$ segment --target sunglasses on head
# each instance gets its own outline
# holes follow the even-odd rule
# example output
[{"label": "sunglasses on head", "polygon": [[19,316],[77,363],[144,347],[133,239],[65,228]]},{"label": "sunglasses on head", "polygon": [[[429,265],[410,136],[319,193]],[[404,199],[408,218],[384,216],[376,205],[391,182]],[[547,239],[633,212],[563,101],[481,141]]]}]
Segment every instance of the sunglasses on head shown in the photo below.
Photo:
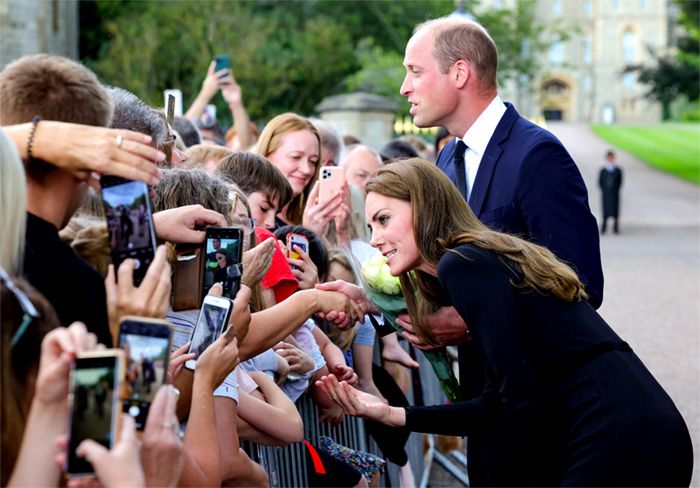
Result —
[{"label": "sunglasses on head", "polygon": [[12,293],[19,304],[23,312],[23,318],[19,327],[12,337],[9,347],[14,348],[25,333],[31,323],[36,319],[40,318],[40,315],[35,306],[23,291],[18,288],[4,269],[0,266],[0,281],[4,282],[8,290]]}]

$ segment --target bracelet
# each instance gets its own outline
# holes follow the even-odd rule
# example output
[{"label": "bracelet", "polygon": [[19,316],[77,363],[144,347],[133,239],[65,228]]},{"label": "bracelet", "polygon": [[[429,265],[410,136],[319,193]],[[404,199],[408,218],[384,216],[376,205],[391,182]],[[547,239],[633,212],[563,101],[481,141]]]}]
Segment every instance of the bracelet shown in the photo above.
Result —
[{"label": "bracelet", "polygon": [[32,127],[28,138],[27,145],[27,154],[29,163],[36,161],[34,157],[32,152],[33,146],[33,142],[36,131],[38,124],[44,119],[40,115],[36,115],[32,120]]}]

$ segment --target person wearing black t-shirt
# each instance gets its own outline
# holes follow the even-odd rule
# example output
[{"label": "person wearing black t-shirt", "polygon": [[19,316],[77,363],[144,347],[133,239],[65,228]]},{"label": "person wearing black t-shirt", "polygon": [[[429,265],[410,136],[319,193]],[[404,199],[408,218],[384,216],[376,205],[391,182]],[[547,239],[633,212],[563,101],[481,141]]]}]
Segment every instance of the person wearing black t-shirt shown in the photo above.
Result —
[{"label": "person wearing black t-shirt", "polygon": [[105,289],[102,277],[78,257],[68,245],[60,240],[58,231],[67,224],[82,200],[87,184],[68,171],[50,165],[31,156],[31,139],[42,131],[42,124],[36,116],[49,120],[104,127],[108,126],[112,116],[113,106],[111,99],[94,74],[81,64],[63,57],[40,54],[24,57],[8,65],[0,74],[0,97],[3,101],[0,124],[5,125],[20,124],[34,121],[33,133],[28,142],[27,183],[27,219],[24,273],[29,282],[48,299],[57,312],[62,325],[68,326],[74,321],[83,321],[90,332],[95,333],[99,341],[110,347],[112,343],[108,322]]}]

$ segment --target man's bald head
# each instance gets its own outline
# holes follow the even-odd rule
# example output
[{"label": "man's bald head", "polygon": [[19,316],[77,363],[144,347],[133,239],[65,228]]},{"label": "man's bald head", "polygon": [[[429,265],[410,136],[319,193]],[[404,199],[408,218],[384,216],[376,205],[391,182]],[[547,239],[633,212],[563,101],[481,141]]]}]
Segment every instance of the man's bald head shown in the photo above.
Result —
[{"label": "man's bald head", "polygon": [[363,189],[366,183],[377,170],[381,167],[382,163],[381,157],[377,151],[365,145],[357,144],[356,145],[348,146],[344,155],[340,163],[345,169],[345,176],[346,180],[358,188]]}]

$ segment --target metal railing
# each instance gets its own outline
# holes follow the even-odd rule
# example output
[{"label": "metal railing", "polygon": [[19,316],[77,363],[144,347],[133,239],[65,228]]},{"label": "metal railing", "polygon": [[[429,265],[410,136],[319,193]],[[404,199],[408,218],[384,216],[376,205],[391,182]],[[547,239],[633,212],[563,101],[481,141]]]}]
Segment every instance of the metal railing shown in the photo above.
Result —
[{"label": "metal railing", "polygon": [[[338,443],[356,450],[361,450],[383,457],[376,443],[367,435],[363,419],[345,416],[339,426],[334,427],[320,421],[318,409],[308,395],[303,395],[296,404],[303,421],[305,439],[319,447],[321,436],[328,436]],[[305,448],[303,441],[282,447],[263,446],[244,441],[242,446],[253,460],[261,464],[268,473],[271,487],[301,487],[308,486],[306,473]],[[405,448],[417,487],[426,488],[433,458],[433,435],[428,436],[428,451],[424,453],[422,434],[412,432],[406,443]],[[415,351],[415,356],[420,365],[417,373],[420,379],[422,398],[422,404],[427,405],[441,404],[446,401],[443,393],[429,363],[420,351]],[[387,462],[387,467],[379,486],[399,486],[400,466]],[[420,403],[411,388],[407,396],[410,404]]]}]

